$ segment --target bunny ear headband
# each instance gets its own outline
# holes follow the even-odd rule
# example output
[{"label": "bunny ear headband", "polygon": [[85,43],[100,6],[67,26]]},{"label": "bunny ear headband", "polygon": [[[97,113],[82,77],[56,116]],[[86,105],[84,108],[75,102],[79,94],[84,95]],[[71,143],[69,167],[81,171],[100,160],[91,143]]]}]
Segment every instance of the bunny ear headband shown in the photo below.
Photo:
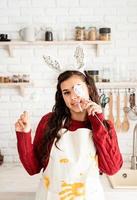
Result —
[{"label": "bunny ear headband", "polygon": [[74,56],[76,60],[76,66],[69,66],[64,68],[60,66],[59,62],[56,60],[52,60],[50,56],[43,56],[45,63],[50,67],[58,72],[62,73],[63,72],[67,70],[75,70],[79,71],[85,75],[84,72],[84,55],[83,48],[79,46],[77,47],[76,48],[76,49],[74,53]]}]

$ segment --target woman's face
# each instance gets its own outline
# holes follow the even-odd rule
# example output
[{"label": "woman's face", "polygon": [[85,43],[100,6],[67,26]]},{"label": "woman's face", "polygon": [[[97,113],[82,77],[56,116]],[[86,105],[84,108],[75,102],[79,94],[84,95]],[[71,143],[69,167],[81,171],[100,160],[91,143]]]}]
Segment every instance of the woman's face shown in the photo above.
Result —
[{"label": "woman's face", "polygon": [[67,107],[71,110],[69,111],[77,112],[81,112],[80,108],[79,106],[81,97],[77,96],[77,95],[74,90],[74,86],[78,84],[79,86],[80,84],[83,90],[83,94],[84,94],[83,98],[88,99],[89,99],[89,94],[87,84],[83,81],[81,77],[77,75],[73,75],[73,76],[66,80],[61,83],[61,87],[62,95]]}]

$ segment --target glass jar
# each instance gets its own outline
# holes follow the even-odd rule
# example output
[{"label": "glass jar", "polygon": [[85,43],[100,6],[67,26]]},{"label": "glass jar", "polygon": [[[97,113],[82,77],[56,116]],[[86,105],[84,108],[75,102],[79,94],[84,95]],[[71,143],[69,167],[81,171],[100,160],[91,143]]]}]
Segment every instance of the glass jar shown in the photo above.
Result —
[{"label": "glass jar", "polygon": [[111,40],[111,28],[100,28],[99,31],[99,39],[102,40],[107,41]]},{"label": "glass jar", "polygon": [[89,27],[88,36],[88,40],[93,41],[95,41],[97,37],[97,34],[96,27]]},{"label": "glass jar", "polygon": [[0,76],[0,83],[4,83],[4,77],[2,76]]},{"label": "glass jar", "polygon": [[90,77],[91,76],[94,80],[95,82],[99,82],[99,70],[91,70],[87,71]]},{"label": "glass jar", "polygon": [[10,82],[10,78],[11,77],[7,76],[5,77],[4,78],[4,83],[9,83]]},{"label": "glass jar", "polygon": [[85,29],[85,36],[84,40],[88,41],[89,39],[89,30],[87,29]]},{"label": "glass jar", "polygon": [[75,27],[75,40],[77,40],[81,41],[85,40],[85,27]]}]

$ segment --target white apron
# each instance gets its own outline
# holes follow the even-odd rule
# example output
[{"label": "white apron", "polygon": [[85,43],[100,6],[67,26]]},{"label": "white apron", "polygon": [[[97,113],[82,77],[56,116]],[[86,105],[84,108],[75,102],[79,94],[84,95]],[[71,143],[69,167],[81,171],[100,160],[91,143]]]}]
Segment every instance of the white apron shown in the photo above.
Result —
[{"label": "white apron", "polygon": [[61,138],[57,144],[59,149],[56,148],[54,142],[51,150],[49,162],[47,167],[43,174],[38,190],[36,194],[36,200],[104,200],[104,195],[101,184],[100,185],[98,166],[97,167],[96,150],[94,144],[92,140],[92,131],[86,128],[81,128],[74,131],[68,131],[64,133],[65,129],[61,129],[60,134],[61,134]]}]

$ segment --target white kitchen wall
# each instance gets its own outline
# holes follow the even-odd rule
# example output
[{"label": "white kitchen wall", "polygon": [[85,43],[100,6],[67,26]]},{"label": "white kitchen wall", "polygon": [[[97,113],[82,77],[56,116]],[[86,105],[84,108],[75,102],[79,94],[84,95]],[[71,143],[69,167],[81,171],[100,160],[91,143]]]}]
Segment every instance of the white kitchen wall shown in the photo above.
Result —
[{"label": "white kitchen wall", "polygon": [[[109,76],[112,81],[137,81],[136,76],[137,72],[137,1],[135,0],[81,0],[4,0],[0,2],[0,33],[8,33],[10,39],[21,39],[19,35],[19,30],[31,24],[35,26],[37,29],[41,27],[52,27],[54,38],[57,39],[63,30],[65,33],[66,39],[74,39],[74,26],[84,26],[87,28],[91,26],[102,27],[111,27],[112,31],[112,44],[101,46],[101,54],[97,58],[94,46],[87,45],[83,46],[85,55],[85,61],[86,69],[97,69],[101,70],[105,68],[110,69]],[[51,45],[43,47],[41,46],[19,46],[14,49],[14,57],[9,57],[8,53],[4,48],[0,46],[0,75],[10,75],[27,73],[31,75],[31,79],[34,83],[34,86],[26,89],[26,94],[23,98],[17,89],[13,88],[0,88],[0,148],[5,157],[5,162],[19,162],[16,146],[16,140],[14,128],[14,124],[21,113],[25,110],[29,112],[31,119],[33,133],[33,137],[38,122],[43,115],[51,110],[54,103],[55,85],[57,74],[45,64],[42,58],[43,54],[51,56],[59,61],[64,66],[73,64],[74,60],[73,56],[76,45]],[[125,163],[129,163],[132,151],[132,132],[136,121],[130,121],[130,130],[126,133],[119,133],[118,135],[120,147],[124,157]],[[37,36],[37,40],[44,40],[44,33],[42,30]]]}]

